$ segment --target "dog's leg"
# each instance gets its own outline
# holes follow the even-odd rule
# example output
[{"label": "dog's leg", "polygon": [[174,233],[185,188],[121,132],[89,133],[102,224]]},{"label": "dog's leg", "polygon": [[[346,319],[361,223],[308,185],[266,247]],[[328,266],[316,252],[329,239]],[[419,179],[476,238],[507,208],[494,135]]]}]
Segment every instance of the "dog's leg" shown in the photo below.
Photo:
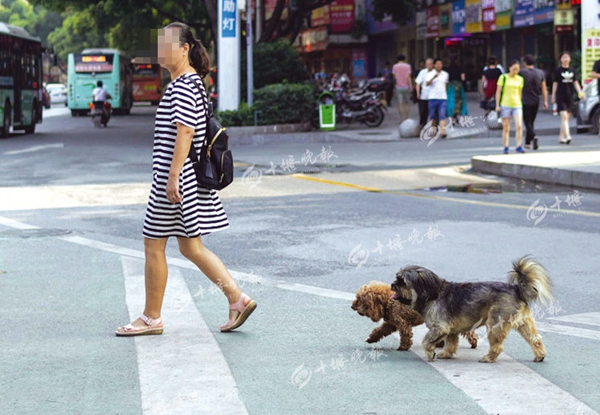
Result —
[{"label": "dog's leg", "polygon": [[388,322],[384,322],[381,326],[373,330],[366,341],[369,343],[374,343],[379,341],[383,338],[391,334],[397,330],[396,326]]},{"label": "dog's leg", "polygon": [[429,361],[433,361],[435,357],[435,349],[437,344],[441,341],[446,339],[447,333],[443,333],[438,327],[434,328],[431,328],[424,338],[422,344],[426,354]]},{"label": "dog's leg", "polygon": [[473,329],[473,331],[461,333],[462,336],[468,341],[471,346],[472,350],[476,348],[478,344],[478,337],[477,333]]},{"label": "dog's leg", "polygon": [[412,327],[408,324],[402,324],[399,329],[400,339],[400,344],[398,350],[402,351],[406,351],[410,349],[412,345],[412,335],[413,337]]},{"label": "dog's leg", "polygon": [[437,357],[440,359],[450,359],[456,353],[458,349],[459,339],[458,335],[454,334],[449,334],[445,340],[445,344],[444,348],[441,353]]},{"label": "dog's leg", "polygon": [[529,309],[524,311],[523,316],[524,323],[517,328],[517,330],[529,344],[533,351],[534,355],[534,362],[542,362],[546,355],[546,351],[541,337],[536,330],[535,323]]},{"label": "dog's leg", "polygon": [[508,321],[504,321],[501,316],[490,320],[491,324],[488,325],[488,339],[490,347],[488,353],[479,360],[479,362],[486,363],[493,363],[497,361],[498,356],[502,353],[504,340],[505,340],[512,327]]}]

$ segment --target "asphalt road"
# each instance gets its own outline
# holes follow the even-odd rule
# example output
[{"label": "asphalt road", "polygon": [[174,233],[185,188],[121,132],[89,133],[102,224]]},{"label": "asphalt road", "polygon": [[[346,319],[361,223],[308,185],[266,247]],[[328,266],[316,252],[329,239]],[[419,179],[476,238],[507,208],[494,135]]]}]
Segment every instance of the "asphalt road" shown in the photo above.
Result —
[{"label": "asphalt road", "polygon": [[[590,414],[600,412],[600,364],[596,357],[600,343],[600,315],[597,260],[600,255],[600,195],[589,191],[468,174],[470,156],[498,153],[500,138],[487,137],[439,141],[429,147],[417,139],[397,142],[297,143],[234,147],[238,179],[221,194],[232,228],[206,237],[204,243],[220,256],[242,286],[259,304],[257,311],[237,333],[219,333],[227,315],[225,298],[178,253],[175,241],[168,243],[169,280],[163,313],[164,336],[132,339],[115,338],[113,331],[143,311],[143,244],[141,232],[149,187],[153,121],[152,108],[135,108],[130,117],[113,117],[107,129],[94,129],[88,117],[73,118],[59,108],[50,111],[34,136],[15,134],[0,142],[0,290],[4,332],[0,339],[0,414],[394,414]],[[355,291],[370,280],[392,282],[398,269],[408,264],[420,264],[453,281],[504,281],[512,260],[530,253],[547,268],[554,285],[554,302],[532,308],[549,354],[544,363],[533,363],[532,351],[517,333],[510,334],[498,363],[489,365],[476,362],[486,352],[485,329],[480,329],[480,346],[472,351],[463,339],[454,360],[426,362],[419,342],[427,329],[415,327],[415,344],[409,353],[397,351],[398,337],[390,336],[373,347],[364,341],[376,324],[349,309]],[[566,148],[542,136],[543,151],[571,151],[597,149],[597,138],[583,135]],[[541,203],[551,207],[543,216],[531,208]]]}]

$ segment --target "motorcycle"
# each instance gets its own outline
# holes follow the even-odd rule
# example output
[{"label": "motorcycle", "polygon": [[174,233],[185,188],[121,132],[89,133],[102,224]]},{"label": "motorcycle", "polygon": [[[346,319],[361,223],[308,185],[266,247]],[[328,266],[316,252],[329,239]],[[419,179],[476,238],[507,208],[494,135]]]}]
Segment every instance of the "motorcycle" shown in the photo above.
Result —
[{"label": "motorcycle", "polygon": [[100,128],[102,126],[107,127],[107,123],[109,122],[111,114],[111,104],[106,101],[93,101],[90,105],[90,109],[92,117],[92,122],[96,128]]},{"label": "motorcycle", "polygon": [[388,110],[379,100],[376,93],[366,92],[361,94],[344,94],[338,96],[337,103],[336,120],[338,124],[345,123],[349,124],[354,121],[360,122],[371,128],[377,127],[381,125],[385,117],[384,110]]}]

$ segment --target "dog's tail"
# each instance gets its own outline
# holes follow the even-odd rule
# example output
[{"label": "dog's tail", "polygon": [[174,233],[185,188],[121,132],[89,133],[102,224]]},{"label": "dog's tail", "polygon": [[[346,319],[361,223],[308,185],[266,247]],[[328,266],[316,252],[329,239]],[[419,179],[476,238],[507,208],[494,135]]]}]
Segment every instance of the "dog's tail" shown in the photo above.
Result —
[{"label": "dog's tail", "polygon": [[523,299],[529,304],[535,301],[540,301],[547,304],[552,298],[552,285],[550,280],[544,267],[529,256],[525,256],[513,262],[513,270],[508,273],[508,283],[517,285]]}]

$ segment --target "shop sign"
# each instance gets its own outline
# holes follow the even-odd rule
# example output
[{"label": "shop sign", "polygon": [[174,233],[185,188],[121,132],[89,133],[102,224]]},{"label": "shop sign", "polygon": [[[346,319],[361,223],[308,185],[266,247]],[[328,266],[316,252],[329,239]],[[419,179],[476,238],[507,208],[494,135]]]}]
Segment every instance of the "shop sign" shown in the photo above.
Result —
[{"label": "shop sign", "polygon": [[463,34],[466,32],[466,21],[465,0],[459,0],[452,3],[452,35]]},{"label": "shop sign", "polygon": [[367,79],[367,54],[366,50],[362,49],[353,49],[352,53],[353,69],[353,79],[357,80],[362,79]]},{"label": "shop sign", "polygon": [[330,4],[330,33],[345,33],[350,32],[354,29],[355,13],[355,4],[354,0],[336,0]]},{"label": "shop sign", "polygon": [[473,33],[482,32],[483,28],[482,21],[482,4],[480,0],[466,0],[465,6],[466,8],[466,32]]},{"label": "shop sign", "polygon": [[512,6],[513,3],[512,0],[496,0],[495,5],[496,30],[503,30],[511,28]]},{"label": "shop sign", "polygon": [[439,36],[439,15],[438,6],[437,6],[427,8],[426,13],[426,37],[435,37]]},{"label": "shop sign", "polygon": [[591,74],[594,63],[600,59],[600,2],[583,1],[581,5],[581,22],[582,44],[581,64],[582,72],[581,78],[586,84],[592,81]]},{"label": "shop sign", "polygon": [[452,14],[452,4],[447,4],[439,6],[439,37],[446,37],[452,35],[452,22],[451,18]]},{"label": "shop sign", "polygon": [[491,32],[496,30],[496,25],[495,4],[495,0],[481,0],[482,8],[482,23],[484,32]]},{"label": "shop sign", "polygon": [[517,0],[516,2],[514,16],[514,28],[520,27],[531,26],[535,24],[535,20],[533,4],[533,0]]},{"label": "shop sign", "polygon": [[554,21],[555,0],[535,0],[534,3],[535,24],[549,23]]},{"label": "shop sign", "polygon": [[326,50],[328,43],[328,38],[327,27],[318,27],[320,28],[310,29],[306,30],[301,33],[301,52],[310,52]]},{"label": "shop sign", "polygon": [[311,14],[311,27],[316,27],[330,24],[330,14],[329,5],[327,5],[314,10],[313,10]]}]

